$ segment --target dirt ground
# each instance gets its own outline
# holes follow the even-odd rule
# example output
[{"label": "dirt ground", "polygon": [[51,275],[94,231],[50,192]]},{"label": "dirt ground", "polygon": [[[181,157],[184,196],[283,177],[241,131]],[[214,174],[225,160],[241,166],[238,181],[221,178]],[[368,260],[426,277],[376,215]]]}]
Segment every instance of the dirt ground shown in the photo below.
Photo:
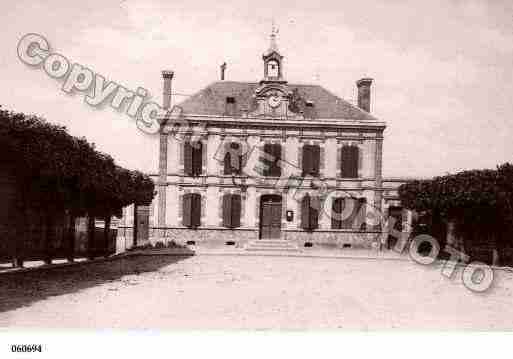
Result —
[{"label": "dirt ground", "polygon": [[513,272],[496,271],[493,287],[483,293],[474,293],[465,288],[461,281],[461,270],[451,280],[441,275],[439,266],[426,267],[410,261],[326,258],[198,255],[193,257],[143,256],[81,266],[13,275],[0,275],[0,327],[163,329],[338,329],[513,329]]}]

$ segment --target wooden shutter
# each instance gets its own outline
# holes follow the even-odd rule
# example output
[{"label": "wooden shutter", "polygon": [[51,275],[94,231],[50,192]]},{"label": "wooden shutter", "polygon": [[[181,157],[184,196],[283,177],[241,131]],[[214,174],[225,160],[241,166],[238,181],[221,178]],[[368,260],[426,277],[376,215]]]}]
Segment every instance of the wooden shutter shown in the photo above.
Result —
[{"label": "wooden shutter", "polygon": [[319,211],[320,211],[321,205],[319,197],[315,196],[310,198],[309,219],[309,228],[310,230],[319,228],[318,227]]},{"label": "wooden shutter", "polygon": [[[264,156],[265,157],[261,158],[262,164],[262,170],[263,168],[262,175],[265,176],[270,176],[272,171],[272,163],[270,159],[267,158],[272,156],[272,155],[272,144],[268,143],[265,143],[263,147]],[[267,155],[271,155],[271,156],[269,156]]]},{"label": "wooden shutter", "polygon": [[183,225],[187,227],[192,227],[191,213],[192,207],[192,198],[190,193],[187,193],[183,195]]},{"label": "wooden shutter", "polygon": [[237,194],[233,194],[232,196],[231,194],[231,227],[234,228],[240,227],[241,223],[241,196]]},{"label": "wooden shutter", "polygon": [[201,223],[201,195],[197,193],[192,193],[191,196],[191,211],[190,209],[191,217],[191,222],[190,226],[193,228],[199,227]]},{"label": "wooden shutter", "polygon": [[228,151],[225,153],[224,160],[224,175],[229,175],[232,173],[231,164],[231,155],[230,151]]},{"label": "wooden shutter", "polygon": [[311,172],[313,176],[319,176],[320,152],[320,148],[318,145],[315,145],[311,146],[311,153],[310,160]]},{"label": "wooden shutter", "polygon": [[184,162],[184,173],[188,176],[192,176],[193,174],[193,149],[189,141],[186,142],[185,141],[183,146]]},{"label": "wooden shutter", "polygon": [[277,177],[281,176],[281,153],[282,149],[280,144],[273,144],[272,147],[273,151],[272,154],[274,157],[274,159],[272,167],[272,176],[276,176]]},{"label": "wooden shutter", "polygon": [[224,193],[222,202],[223,204],[223,226],[229,228],[233,227],[232,226],[232,217],[231,213],[232,211],[232,207],[231,194],[225,194]]},{"label": "wooden shutter", "polygon": [[203,147],[202,142],[198,141],[193,144],[191,144],[192,150],[192,170],[193,176],[197,176],[201,174],[202,173],[203,153]]},{"label": "wooden shutter", "polygon": [[358,226],[360,230],[366,230],[366,202],[367,204],[366,198],[362,198],[360,199],[359,200],[358,219]]},{"label": "wooden shutter", "polygon": [[334,198],[332,204],[332,212],[331,225],[332,229],[341,229],[342,225],[341,216],[340,218],[343,207],[343,199],[341,198]]},{"label": "wooden shutter", "polygon": [[351,210],[351,213],[344,218],[342,218],[342,228],[349,229],[355,229],[355,220],[359,210],[359,202],[357,199],[351,198],[344,198],[344,203],[343,210],[346,206],[350,206]]},{"label": "wooden shutter", "polygon": [[305,144],[302,149],[302,176],[304,177],[310,175],[311,169],[311,156],[310,145]]},{"label": "wooden shutter", "polygon": [[350,157],[351,155],[349,146],[343,146],[341,149],[341,177],[344,178],[348,178],[350,173]]},{"label": "wooden shutter", "polygon": [[351,146],[351,168],[350,170],[351,178],[357,178],[358,176],[359,156],[359,148],[356,146]]},{"label": "wooden shutter", "polygon": [[310,228],[309,227],[309,218],[310,202],[310,198],[308,194],[306,194],[303,198],[301,204],[301,228],[306,229]]}]

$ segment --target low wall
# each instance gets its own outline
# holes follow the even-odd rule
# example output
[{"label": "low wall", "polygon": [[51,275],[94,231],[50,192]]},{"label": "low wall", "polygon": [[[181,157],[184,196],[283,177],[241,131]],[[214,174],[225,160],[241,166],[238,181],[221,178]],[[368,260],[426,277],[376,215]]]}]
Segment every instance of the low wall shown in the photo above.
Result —
[{"label": "low wall", "polygon": [[[234,242],[233,245],[237,248],[243,247],[247,242],[259,239],[259,231],[255,229],[200,228],[196,229],[180,228],[150,228],[149,243],[154,245],[159,241],[166,245],[170,242],[182,245],[186,245],[189,242],[193,241],[196,246],[209,247],[222,247],[226,246],[226,242]],[[314,247],[335,248],[373,248],[381,237],[381,232],[343,231],[345,230],[320,230],[309,232],[298,230],[282,230],[281,235],[281,239],[297,243],[298,247],[304,247],[306,243],[311,243]],[[133,246],[133,232],[132,228],[126,227],[118,227],[118,247],[117,252],[121,252]],[[138,245],[142,245],[146,244],[138,241]]]}]

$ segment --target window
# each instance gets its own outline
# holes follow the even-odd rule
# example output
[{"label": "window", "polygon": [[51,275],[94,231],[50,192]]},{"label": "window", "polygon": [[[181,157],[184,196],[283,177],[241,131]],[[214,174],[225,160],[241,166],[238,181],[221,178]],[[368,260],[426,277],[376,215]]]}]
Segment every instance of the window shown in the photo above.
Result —
[{"label": "window", "polygon": [[332,204],[332,210],[331,223],[332,229],[343,229],[366,230],[366,225],[365,221],[366,215],[366,199],[362,198],[358,199],[354,198],[334,198]]},{"label": "window", "polygon": [[235,97],[226,97],[226,107],[225,112],[227,116],[234,116],[236,113],[236,102]]},{"label": "window", "polygon": [[186,193],[183,197],[183,225],[189,228],[196,228],[200,226],[201,220],[201,195],[197,193]]},{"label": "window", "polygon": [[306,101],[303,114],[304,114],[305,118],[307,118],[311,119],[316,118],[316,112],[314,104],[312,101]]},{"label": "window", "polygon": [[358,178],[359,147],[352,145],[354,146],[343,146],[340,151],[342,152],[340,156],[341,160],[341,178]]},{"label": "window", "polygon": [[319,198],[306,194],[303,198],[301,204],[301,228],[308,230],[312,230],[318,228],[318,220],[321,204]]},{"label": "window", "polygon": [[281,157],[281,144],[274,144],[266,143],[264,146],[264,157],[260,160],[264,163],[263,170],[263,176],[270,176],[277,177],[281,176],[281,169],[280,165]]},{"label": "window", "polygon": [[223,197],[223,226],[229,228],[233,228],[240,227],[241,211],[241,196],[238,194],[224,194]]},{"label": "window", "polygon": [[243,163],[244,159],[242,153],[242,147],[240,143],[233,142],[225,144],[224,168],[224,175],[231,175],[233,174],[238,175],[242,174]]},{"label": "window", "polygon": [[202,163],[203,147],[201,141],[192,142],[188,142],[188,141],[184,143],[184,171],[187,176],[195,177],[201,175],[202,171]]},{"label": "window", "polygon": [[268,76],[271,77],[278,77],[279,75],[279,65],[277,61],[272,60],[268,62]]},{"label": "window", "polygon": [[320,153],[320,147],[317,145],[304,145],[302,151],[302,177],[309,176],[319,177]]}]

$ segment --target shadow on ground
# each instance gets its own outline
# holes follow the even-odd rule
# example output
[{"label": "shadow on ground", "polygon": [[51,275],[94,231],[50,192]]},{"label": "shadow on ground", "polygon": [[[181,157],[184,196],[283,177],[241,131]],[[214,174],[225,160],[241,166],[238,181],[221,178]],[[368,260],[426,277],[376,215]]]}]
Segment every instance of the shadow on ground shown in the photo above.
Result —
[{"label": "shadow on ground", "polygon": [[108,282],[118,281],[122,277],[126,275],[138,275],[142,273],[157,271],[161,268],[188,258],[190,256],[142,255],[134,255],[126,257],[121,257],[102,262],[78,264],[74,266],[48,268],[32,271],[7,273],[0,275],[0,313],[16,309],[50,297],[71,293]]}]

